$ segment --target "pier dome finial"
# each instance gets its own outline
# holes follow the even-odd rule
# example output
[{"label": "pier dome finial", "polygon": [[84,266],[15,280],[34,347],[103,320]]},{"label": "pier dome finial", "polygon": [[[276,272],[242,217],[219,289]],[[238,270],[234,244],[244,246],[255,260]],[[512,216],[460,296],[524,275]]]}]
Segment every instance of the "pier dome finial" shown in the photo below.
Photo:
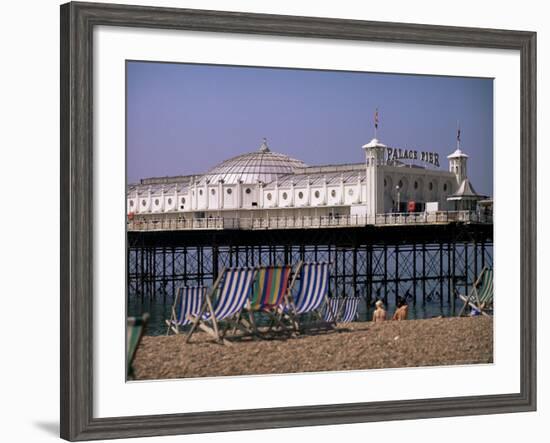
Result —
[{"label": "pier dome finial", "polygon": [[270,150],[267,144],[267,139],[264,137],[261,145],[259,149],[259,152],[270,152]]}]

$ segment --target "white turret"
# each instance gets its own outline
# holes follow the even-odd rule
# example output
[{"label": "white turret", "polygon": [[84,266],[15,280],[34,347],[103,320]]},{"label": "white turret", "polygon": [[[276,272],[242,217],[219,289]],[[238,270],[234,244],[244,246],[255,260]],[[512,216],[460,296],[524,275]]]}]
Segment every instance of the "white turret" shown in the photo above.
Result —
[{"label": "white turret", "polygon": [[451,154],[446,157],[449,159],[449,171],[455,175],[457,181],[457,185],[460,186],[467,177],[467,162],[468,156],[461,150],[460,145],[460,127],[458,127],[457,132],[457,143],[456,150]]},{"label": "white turret", "polygon": [[375,138],[368,143],[362,146],[365,152],[366,160],[366,183],[367,203],[367,215],[374,216],[378,213],[383,211],[383,174],[379,173],[379,167],[384,164],[384,156],[387,146],[381,143]]}]

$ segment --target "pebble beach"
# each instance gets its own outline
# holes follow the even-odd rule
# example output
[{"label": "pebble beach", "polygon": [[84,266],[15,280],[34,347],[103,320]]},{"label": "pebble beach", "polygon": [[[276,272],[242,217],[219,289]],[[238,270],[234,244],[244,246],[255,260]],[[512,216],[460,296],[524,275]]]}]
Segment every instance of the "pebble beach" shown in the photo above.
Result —
[{"label": "pebble beach", "polygon": [[291,373],[429,366],[493,363],[493,322],[491,317],[472,317],[464,318],[452,317],[421,320],[374,322],[359,322],[338,326],[335,330],[321,333],[302,334],[294,337],[277,337],[270,339],[250,339],[233,341],[231,346],[216,343],[206,334],[201,332],[194,335],[191,343],[185,344],[186,335],[156,336],[145,336],[137,350],[134,362],[135,379],[139,380]]}]

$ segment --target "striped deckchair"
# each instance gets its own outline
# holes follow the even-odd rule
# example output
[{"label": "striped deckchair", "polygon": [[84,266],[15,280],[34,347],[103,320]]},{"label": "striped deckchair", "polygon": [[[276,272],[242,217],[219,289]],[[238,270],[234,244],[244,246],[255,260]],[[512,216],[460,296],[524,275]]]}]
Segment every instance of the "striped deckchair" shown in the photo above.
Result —
[{"label": "striped deckchair", "polygon": [[471,290],[467,296],[459,294],[460,299],[464,302],[464,304],[458,316],[462,316],[467,306],[483,315],[487,316],[489,315],[486,311],[492,309],[493,298],[494,294],[493,289],[493,269],[485,266],[474,283]]},{"label": "striped deckchair", "polygon": [[126,340],[126,347],[127,357],[126,361],[127,365],[127,375],[129,378],[134,376],[132,365],[136,351],[143,335],[149,319],[149,313],[145,313],[140,317],[127,317]]},{"label": "striped deckchair", "polygon": [[281,304],[288,289],[288,285],[291,272],[291,266],[275,266],[273,267],[263,267],[258,270],[255,280],[249,306],[249,310],[256,311],[277,307]]},{"label": "striped deckchair", "polygon": [[329,286],[329,263],[305,263],[301,265],[300,276],[300,286],[295,296],[291,297],[290,302],[286,310],[294,326],[295,330],[299,330],[298,316],[307,313],[313,313],[318,319],[327,324],[319,313],[318,310],[322,304],[327,298]]},{"label": "striped deckchair", "polygon": [[288,292],[295,280],[296,279],[290,279],[292,268],[290,265],[276,266],[259,267],[254,281],[252,293],[250,300],[246,307],[248,314],[249,324],[243,319],[245,326],[255,333],[258,332],[254,316],[254,312],[262,312],[266,314],[270,317],[271,321],[268,331],[276,324],[284,327],[278,314],[279,308],[288,298]]},{"label": "striped deckchair", "polygon": [[[256,272],[256,268],[224,268],[215,282],[211,290],[207,292],[201,308],[198,314],[190,317],[192,325],[185,342],[189,342],[195,330],[198,327],[214,337],[218,341],[222,341],[228,343],[224,338],[225,333],[231,325],[239,326],[235,320],[240,314],[249,298]],[[218,322],[222,320],[225,322],[225,329],[221,331]]]},{"label": "striped deckchair", "polygon": [[360,297],[347,297],[343,299],[343,309],[340,319],[339,317],[339,322],[343,323],[347,323],[352,322],[356,319]]},{"label": "striped deckchair", "polygon": [[171,311],[171,316],[169,320],[165,320],[168,328],[167,331],[167,336],[172,331],[177,334],[179,334],[179,328],[187,325],[191,323],[190,316],[196,315],[200,310],[203,303],[207,288],[199,286],[200,287],[179,287]]},{"label": "striped deckchair", "polygon": [[340,303],[341,299],[337,297],[327,298],[324,309],[323,314],[323,319],[327,322],[336,323],[340,315],[340,309],[341,305]]}]

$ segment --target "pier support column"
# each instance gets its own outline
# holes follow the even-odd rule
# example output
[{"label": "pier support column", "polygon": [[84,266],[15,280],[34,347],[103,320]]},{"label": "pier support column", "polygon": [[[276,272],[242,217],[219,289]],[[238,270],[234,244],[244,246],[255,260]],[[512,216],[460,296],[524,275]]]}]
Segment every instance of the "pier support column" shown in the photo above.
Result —
[{"label": "pier support column", "polygon": [[465,263],[464,270],[464,293],[468,293],[469,283],[469,245],[466,241],[464,244],[464,265]]},{"label": "pier support column", "polygon": [[175,300],[176,288],[177,275],[176,274],[176,262],[175,247],[171,248],[172,268],[172,301],[174,301]]},{"label": "pier support column", "polygon": [[217,245],[212,246],[212,281],[214,281],[217,279],[219,272],[219,249]]},{"label": "pier support column", "polygon": [[452,291],[452,285],[451,278],[452,280],[451,265],[452,258],[451,255],[451,244],[447,242],[447,287],[448,285],[447,292],[448,290],[447,299],[448,303],[451,303]]},{"label": "pier support column", "polygon": [[452,246],[452,265],[451,280],[450,278],[451,284],[451,310],[453,316],[455,312],[455,287],[456,265],[456,242],[453,241]]},{"label": "pier support column", "polygon": [[387,246],[388,245],[384,244],[383,254],[384,268],[384,303],[387,307],[388,293],[388,265],[387,261],[388,257],[387,250]]},{"label": "pier support column", "polygon": [[475,281],[476,280],[478,275],[479,275],[478,262],[478,244],[476,239],[474,242],[474,270],[473,281]]},{"label": "pier support column", "polygon": [[163,303],[166,303],[167,290],[166,269],[166,249],[164,246],[162,249],[162,285],[163,299]]},{"label": "pier support column", "polygon": [[371,306],[373,298],[373,249],[372,245],[367,245],[366,251],[367,255],[367,293],[366,295],[367,311]]},{"label": "pier support column", "polygon": [[422,242],[422,302],[424,306],[426,302],[426,244]]},{"label": "pier support column", "polygon": [[444,273],[443,266],[443,243],[439,241],[439,298],[441,308],[443,305],[443,284],[444,276],[443,278]]},{"label": "pier support column", "polygon": [[399,282],[400,276],[399,261],[399,245],[395,245],[395,280],[394,285],[395,295],[394,299],[396,306],[399,294]]},{"label": "pier support column", "polygon": [[358,251],[357,250],[357,246],[353,246],[353,258],[352,263],[353,267],[352,282],[352,291],[353,291],[352,295],[354,298],[357,294],[358,289],[357,288],[357,255]]},{"label": "pier support column", "polygon": [[145,252],[143,247],[141,247],[140,250],[139,271],[140,287],[140,295],[139,293],[142,304],[144,299],[145,283],[145,275],[144,256]]},{"label": "pier support column", "polygon": [[417,298],[417,285],[418,281],[417,276],[417,250],[416,243],[413,243],[413,305],[416,306]]},{"label": "pier support column", "polygon": [[187,247],[183,247],[182,250],[181,254],[183,255],[183,276],[182,280],[184,285],[187,286],[189,272],[188,268],[187,251]]}]

